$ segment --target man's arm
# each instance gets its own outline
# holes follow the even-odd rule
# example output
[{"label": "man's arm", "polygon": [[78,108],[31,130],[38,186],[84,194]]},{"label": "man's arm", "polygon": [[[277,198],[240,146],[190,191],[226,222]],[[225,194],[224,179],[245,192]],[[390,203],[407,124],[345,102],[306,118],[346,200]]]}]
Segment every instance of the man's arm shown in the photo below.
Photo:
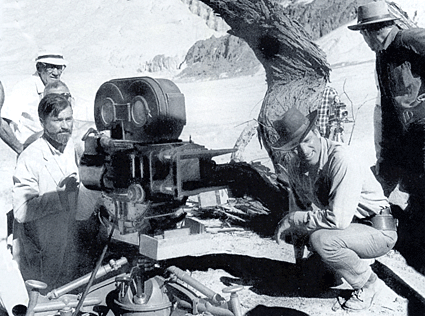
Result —
[{"label": "man's arm", "polygon": [[[404,45],[413,51],[417,54],[423,57],[425,57],[425,29],[423,28],[416,28],[412,29],[408,29],[410,30],[403,31],[401,39]],[[422,64],[425,63],[422,60]]]},{"label": "man's arm", "polygon": [[20,143],[13,132],[7,121],[1,116],[1,112],[4,102],[5,97],[4,94],[4,90],[1,81],[0,82],[0,138],[13,150],[18,154],[22,153],[23,148],[23,144]]},{"label": "man's arm", "polygon": [[50,214],[58,212],[60,209],[61,201],[58,193],[56,190],[56,185],[52,182],[50,192],[46,192],[44,193],[40,191],[40,178],[49,179],[49,173],[43,171],[46,169],[43,163],[39,161],[34,153],[28,153],[25,150],[18,158],[15,171],[13,178],[14,185],[12,193],[13,197],[13,207],[15,219],[20,223],[30,222],[41,218]]},{"label": "man's arm", "polygon": [[7,121],[2,118],[1,117],[1,112],[0,115],[0,138],[13,150],[18,154],[22,153],[23,148],[23,144],[20,143],[17,139],[11,128],[7,122]]},{"label": "man's arm", "polygon": [[312,231],[323,228],[328,229],[345,229],[351,223],[357,208],[360,198],[362,187],[363,178],[362,177],[363,173],[358,162],[349,152],[341,152],[337,155],[328,159],[332,161],[329,170],[329,178],[331,179],[329,196],[328,197],[328,207],[321,209],[314,205],[310,211],[299,211],[293,212],[290,216],[289,221],[292,225],[304,227],[307,231]]}]

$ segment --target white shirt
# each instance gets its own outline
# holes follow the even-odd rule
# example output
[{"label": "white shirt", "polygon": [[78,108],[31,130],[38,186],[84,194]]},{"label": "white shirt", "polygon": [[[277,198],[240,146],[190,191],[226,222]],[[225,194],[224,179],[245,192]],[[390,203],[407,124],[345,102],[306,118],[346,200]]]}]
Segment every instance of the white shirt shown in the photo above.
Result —
[{"label": "white shirt", "polygon": [[22,81],[15,85],[11,93],[6,95],[5,102],[1,114],[2,117],[10,120],[17,124],[17,127],[11,126],[14,133],[19,142],[24,143],[28,137],[37,132],[42,131],[42,127],[39,120],[38,111],[38,105],[43,96],[44,89],[44,85],[37,72],[30,77]]}]

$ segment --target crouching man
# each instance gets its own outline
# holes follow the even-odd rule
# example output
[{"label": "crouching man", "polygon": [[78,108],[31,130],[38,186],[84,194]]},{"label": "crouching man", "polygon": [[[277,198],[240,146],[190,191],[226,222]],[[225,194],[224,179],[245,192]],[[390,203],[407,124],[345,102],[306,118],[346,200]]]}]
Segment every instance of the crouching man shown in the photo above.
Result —
[{"label": "crouching man", "polygon": [[371,269],[369,259],[381,256],[391,250],[397,241],[396,220],[392,217],[389,204],[380,185],[368,167],[345,145],[321,137],[316,126],[317,113],[313,112],[305,118],[296,108],[292,108],[273,124],[280,138],[273,146],[275,150],[289,152],[288,175],[296,206],[279,222],[275,238],[280,244],[287,233],[307,234],[310,249],[318,254],[324,262],[349,283],[353,289],[351,297],[345,301],[340,301],[345,310],[362,310],[370,307],[377,292],[377,276]]}]

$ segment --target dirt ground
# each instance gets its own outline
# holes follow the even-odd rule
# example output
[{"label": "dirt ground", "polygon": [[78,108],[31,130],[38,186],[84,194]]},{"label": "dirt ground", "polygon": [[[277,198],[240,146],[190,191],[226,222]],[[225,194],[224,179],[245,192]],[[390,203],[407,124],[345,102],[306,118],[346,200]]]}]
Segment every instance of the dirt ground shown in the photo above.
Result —
[{"label": "dirt ground", "polygon": [[[251,231],[237,231],[231,232],[221,232],[213,235],[202,242],[203,249],[210,249],[212,253],[199,256],[188,256],[166,260],[164,265],[174,265],[188,272],[193,278],[229,299],[229,295],[222,292],[225,287],[233,285],[242,285],[243,289],[238,293],[243,314],[250,315],[347,315],[346,311],[339,309],[332,311],[338,295],[343,296],[349,294],[350,287],[325,267],[316,255],[310,255],[306,250],[304,262],[300,265],[295,265],[292,245],[278,245],[273,239],[261,237]],[[381,262],[403,260],[395,251],[391,251],[384,260],[378,260],[371,266],[380,278],[379,285],[380,291],[372,307],[368,310],[356,314],[363,315],[422,315],[423,307],[415,304],[417,299],[409,287],[398,279],[397,275]],[[190,250],[195,253],[193,245]]]},{"label": "dirt ground", "polygon": [[[373,263],[372,267],[379,277],[379,293],[369,310],[355,313],[342,310],[336,302],[336,296],[349,296],[350,288],[343,280],[339,279],[323,265],[318,257],[305,252],[305,258],[301,264],[295,265],[292,245],[279,245],[271,238],[261,237],[252,231],[241,229],[238,225],[230,227],[226,224],[220,232],[220,222],[216,220],[201,220],[206,226],[206,231],[203,235],[181,244],[177,247],[180,251],[181,256],[157,261],[162,268],[173,266],[180,268],[203,285],[222,296],[229,302],[231,295],[222,291],[229,286],[241,285],[242,289],[238,293],[242,315],[272,316],[297,315],[345,315],[349,314],[366,315],[424,315],[423,301],[411,287],[394,272],[394,262],[398,262],[404,269],[408,269],[399,254],[393,251]],[[198,294],[202,299],[206,296],[195,288],[186,284],[188,288]],[[423,280],[417,279],[415,286],[423,286]],[[407,271],[411,276],[418,275],[413,271]],[[412,284],[412,279],[408,280]]]}]

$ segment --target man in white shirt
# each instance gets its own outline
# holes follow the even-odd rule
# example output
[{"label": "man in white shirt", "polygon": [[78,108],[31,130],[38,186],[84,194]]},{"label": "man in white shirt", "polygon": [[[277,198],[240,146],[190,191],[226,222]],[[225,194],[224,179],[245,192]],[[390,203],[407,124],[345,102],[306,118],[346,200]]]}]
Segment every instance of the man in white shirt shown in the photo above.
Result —
[{"label": "man in white shirt", "polygon": [[79,188],[78,170],[75,152],[71,137],[73,126],[73,114],[71,105],[66,98],[58,94],[48,94],[41,100],[39,107],[40,118],[44,131],[43,135],[31,144],[19,155],[14,175],[13,200],[14,218],[15,216],[13,256],[18,263],[24,279],[33,279],[45,282],[50,290],[71,281],[74,277],[76,266],[76,217]]},{"label": "man in white shirt", "polygon": [[18,154],[23,150],[23,145],[29,136],[37,132],[42,131],[37,112],[39,102],[43,96],[45,86],[50,83],[59,80],[67,64],[62,53],[58,48],[52,47],[46,47],[39,52],[35,60],[36,64],[36,72],[30,77],[17,84],[14,88],[10,95],[6,95],[5,103],[4,107],[0,107],[0,138]]}]

